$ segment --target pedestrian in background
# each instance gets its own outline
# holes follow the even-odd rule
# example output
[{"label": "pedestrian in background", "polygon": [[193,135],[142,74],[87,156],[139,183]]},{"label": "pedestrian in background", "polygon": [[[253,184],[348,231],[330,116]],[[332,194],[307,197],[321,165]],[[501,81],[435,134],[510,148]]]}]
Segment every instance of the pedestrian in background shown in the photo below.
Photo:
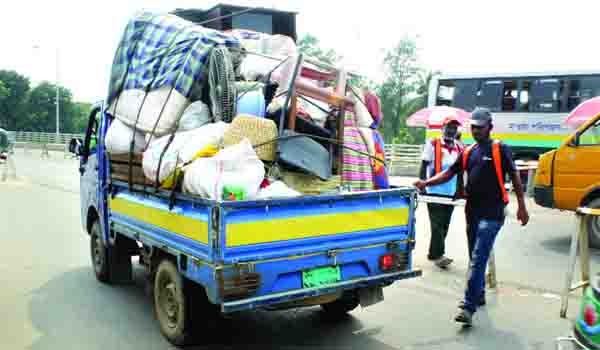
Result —
[{"label": "pedestrian in background", "polygon": [[[449,116],[444,119],[442,127],[442,135],[432,139],[426,143],[422,156],[422,162],[420,172],[420,179],[425,180],[434,176],[450,168],[456,161],[459,155],[464,150],[456,140],[458,129],[461,124],[456,116]],[[433,203],[427,203],[430,222],[431,231],[431,236],[429,248],[428,259],[440,268],[445,269],[454,261],[445,256],[445,242],[448,232],[454,207],[453,205]],[[450,181],[444,184],[429,187],[425,188],[428,195],[437,195],[447,197],[455,197],[457,190],[457,176],[454,176]]]}]

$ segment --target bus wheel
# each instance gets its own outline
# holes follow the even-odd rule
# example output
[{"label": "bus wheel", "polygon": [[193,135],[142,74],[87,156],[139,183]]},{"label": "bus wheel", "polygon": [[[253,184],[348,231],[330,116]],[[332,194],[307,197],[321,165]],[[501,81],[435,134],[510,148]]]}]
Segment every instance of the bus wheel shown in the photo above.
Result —
[{"label": "bus wheel", "polygon": [[[589,243],[590,247],[595,248],[600,248],[600,216],[590,216],[585,217],[585,222],[589,237]],[[600,198],[596,198],[589,203],[586,207],[600,209]]]},{"label": "bus wheel", "polygon": [[155,313],[158,320],[161,332],[167,339],[168,341],[177,346],[185,345],[190,341],[191,327],[191,309],[185,294],[184,285],[184,279],[178,271],[176,265],[170,260],[164,259],[159,263],[154,280],[154,303]]}]

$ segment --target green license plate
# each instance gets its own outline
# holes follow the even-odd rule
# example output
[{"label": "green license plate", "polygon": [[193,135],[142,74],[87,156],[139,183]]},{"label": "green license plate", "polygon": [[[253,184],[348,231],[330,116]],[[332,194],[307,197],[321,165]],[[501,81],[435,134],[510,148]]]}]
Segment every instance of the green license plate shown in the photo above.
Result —
[{"label": "green license plate", "polygon": [[326,267],[318,268],[302,272],[303,288],[309,288],[325,286],[339,281],[341,280],[341,271],[339,266],[335,266],[333,267]]}]

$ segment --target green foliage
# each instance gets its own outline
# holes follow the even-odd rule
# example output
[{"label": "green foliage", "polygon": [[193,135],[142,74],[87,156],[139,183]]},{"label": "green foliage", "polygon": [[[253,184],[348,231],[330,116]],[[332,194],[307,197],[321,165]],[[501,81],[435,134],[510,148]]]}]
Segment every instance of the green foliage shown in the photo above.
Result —
[{"label": "green foliage", "polygon": [[310,34],[305,34],[298,42],[297,44],[299,52],[311,57],[319,60],[330,65],[335,65],[342,57],[336,53],[333,49],[321,49],[319,46],[320,42],[316,37]]},{"label": "green foliage", "polygon": [[[13,71],[0,70],[0,126],[10,130],[45,132],[54,132],[56,128],[56,85],[48,82],[43,82],[31,89],[29,79]],[[79,133],[84,132],[87,122],[87,118],[91,107],[90,103],[81,103],[73,101],[71,90],[64,87],[59,87],[60,103],[60,133]]]}]

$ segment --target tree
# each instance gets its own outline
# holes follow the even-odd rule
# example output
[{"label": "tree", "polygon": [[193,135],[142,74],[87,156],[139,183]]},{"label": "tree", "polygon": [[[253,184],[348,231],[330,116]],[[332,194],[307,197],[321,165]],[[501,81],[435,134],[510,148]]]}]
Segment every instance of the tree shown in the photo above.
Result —
[{"label": "tree", "polygon": [[27,95],[30,89],[30,82],[28,78],[19,74],[15,71],[4,70],[0,70],[0,80],[5,89],[4,94],[6,94],[5,98],[0,98],[0,127],[3,127],[9,130],[15,130],[18,119],[23,117],[26,107]]},{"label": "tree", "polygon": [[[395,47],[387,51],[383,62],[387,72],[387,79],[376,89],[381,100],[383,114],[385,118],[383,131],[386,142],[421,143],[424,138],[423,130],[414,130],[406,127],[406,118],[411,114],[424,106],[426,102],[423,95],[419,94],[423,92],[423,84],[419,84],[419,78],[423,73],[418,57],[418,48],[415,39],[408,37],[403,37]],[[403,135],[411,136],[404,136],[400,139],[396,138]]]},{"label": "tree", "polygon": [[335,65],[342,57],[336,53],[333,49],[324,49],[320,48],[320,44],[319,39],[314,36],[310,34],[306,34],[298,41],[297,45],[299,52],[303,54],[319,60],[329,65]]},{"label": "tree", "polygon": [[2,81],[0,79],[0,103],[2,103],[2,101],[10,95],[10,91]]},{"label": "tree", "polygon": [[[42,132],[54,132],[56,129],[56,85],[48,82],[42,82],[30,91],[28,102],[28,112],[25,117],[20,119],[16,129],[23,130]],[[75,115],[81,112],[75,106],[75,104],[72,100],[72,94],[69,89],[63,87],[59,87],[60,103],[60,110],[59,114],[60,130],[61,133],[69,133],[78,128],[80,123]]]}]

